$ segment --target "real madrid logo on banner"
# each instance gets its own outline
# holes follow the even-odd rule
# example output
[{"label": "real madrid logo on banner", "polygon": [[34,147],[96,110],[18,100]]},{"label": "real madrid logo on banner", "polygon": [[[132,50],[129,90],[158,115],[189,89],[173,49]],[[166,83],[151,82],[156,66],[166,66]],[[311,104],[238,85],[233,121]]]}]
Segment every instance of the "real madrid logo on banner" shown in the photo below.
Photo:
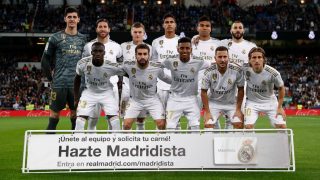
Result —
[{"label": "real madrid logo on banner", "polygon": [[228,84],[231,85],[232,83],[232,81],[229,77],[228,82]]},{"label": "real madrid logo on banner", "polygon": [[135,78],[136,76],[135,77],[136,71],[136,70],[137,69],[133,68],[132,67],[131,72],[133,76],[131,76]]},{"label": "real madrid logo on banner", "polygon": [[253,146],[252,145],[253,141],[251,139],[247,139],[245,140],[244,140],[241,147],[238,152],[238,160],[243,163],[248,163],[254,158],[255,150]]},{"label": "real madrid logo on banner", "polygon": [[90,75],[91,73],[92,66],[88,65],[87,67],[87,71],[88,73],[86,74]]},{"label": "real madrid logo on banner", "polygon": [[160,47],[161,48],[163,48],[163,40],[161,40],[159,41]]},{"label": "real madrid logo on banner", "polygon": [[111,50],[110,49],[109,54],[113,55],[113,51]]},{"label": "real madrid logo on banner", "polygon": [[150,79],[148,80],[152,80],[153,78],[152,74],[149,74],[148,78]]},{"label": "real madrid logo on banner", "polygon": [[194,75],[195,72],[195,69],[193,67],[190,69],[190,73],[191,71]]},{"label": "real madrid logo on banner", "polygon": [[173,64],[174,70],[177,71],[178,63],[178,61],[174,61]]}]

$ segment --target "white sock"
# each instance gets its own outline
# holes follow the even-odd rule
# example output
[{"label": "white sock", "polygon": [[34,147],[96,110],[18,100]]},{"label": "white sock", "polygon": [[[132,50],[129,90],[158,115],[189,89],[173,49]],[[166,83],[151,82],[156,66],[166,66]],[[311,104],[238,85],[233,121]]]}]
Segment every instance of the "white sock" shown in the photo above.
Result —
[{"label": "white sock", "polygon": [[84,130],[86,121],[86,119],[82,117],[77,117],[76,121],[76,125],[75,130]]},{"label": "white sock", "polygon": [[98,121],[98,118],[93,118],[89,117],[88,120],[88,125],[87,130],[96,130],[96,126]]},{"label": "white sock", "polygon": [[136,130],[145,130],[145,123],[143,122],[136,122]]},{"label": "white sock", "polygon": [[111,130],[121,130],[120,124],[120,120],[118,116],[114,116],[106,121],[108,121],[108,129]]}]

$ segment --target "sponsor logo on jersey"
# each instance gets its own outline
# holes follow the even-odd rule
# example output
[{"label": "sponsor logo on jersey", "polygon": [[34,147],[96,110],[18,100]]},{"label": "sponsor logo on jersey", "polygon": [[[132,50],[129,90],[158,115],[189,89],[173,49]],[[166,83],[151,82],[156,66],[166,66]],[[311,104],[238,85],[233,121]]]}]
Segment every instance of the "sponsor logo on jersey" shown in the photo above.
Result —
[{"label": "sponsor logo on jersey", "polygon": [[132,68],[131,71],[131,72],[133,76],[131,76],[135,78],[136,76],[135,77],[136,72],[136,68]]},{"label": "sponsor logo on jersey", "polygon": [[238,152],[238,160],[243,163],[247,163],[251,161],[254,157],[255,151],[253,146],[252,145],[252,140],[248,139],[246,140],[244,140],[241,147]]},{"label": "sponsor logo on jersey", "polygon": [[174,61],[173,64],[174,70],[177,71],[178,63],[178,61]]}]

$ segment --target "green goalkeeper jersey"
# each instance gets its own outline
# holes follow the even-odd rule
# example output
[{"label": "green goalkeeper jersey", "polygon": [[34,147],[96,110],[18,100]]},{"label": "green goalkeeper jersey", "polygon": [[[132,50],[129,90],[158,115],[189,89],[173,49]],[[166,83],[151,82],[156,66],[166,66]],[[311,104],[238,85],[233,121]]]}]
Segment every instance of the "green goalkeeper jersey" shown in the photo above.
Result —
[{"label": "green goalkeeper jersey", "polygon": [[42,65],[42,70],[48,79],[48,80],[52,81],[52,88],[73,88],[73,82],[76,72],[76,66],[77,62],[81,59],[83,48],[86,42],[86,36],[80,33],[73,35],[66,34],[65,31],[59,31],[51,36],[48,41],[45,48],[41,61]]}]

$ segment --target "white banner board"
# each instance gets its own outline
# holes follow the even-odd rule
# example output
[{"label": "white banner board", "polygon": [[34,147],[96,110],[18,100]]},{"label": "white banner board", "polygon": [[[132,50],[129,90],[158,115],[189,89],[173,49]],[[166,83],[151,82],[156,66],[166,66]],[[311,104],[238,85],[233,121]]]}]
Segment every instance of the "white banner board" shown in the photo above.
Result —
[{"label": "white banner board", "polygon": [[152,169],[223,169],[248,168],[281,168],[286,169],[291,168],[288,135],[285,133],[259,133],[261,134],[250,133],[188,134],[133,134],[129,133],[99,134],[33,134],[31,133],[26,135],[24,170],[30,171],[35,170],[84,170],[93,169],[108,170],[143,169],[147,170]]}]

